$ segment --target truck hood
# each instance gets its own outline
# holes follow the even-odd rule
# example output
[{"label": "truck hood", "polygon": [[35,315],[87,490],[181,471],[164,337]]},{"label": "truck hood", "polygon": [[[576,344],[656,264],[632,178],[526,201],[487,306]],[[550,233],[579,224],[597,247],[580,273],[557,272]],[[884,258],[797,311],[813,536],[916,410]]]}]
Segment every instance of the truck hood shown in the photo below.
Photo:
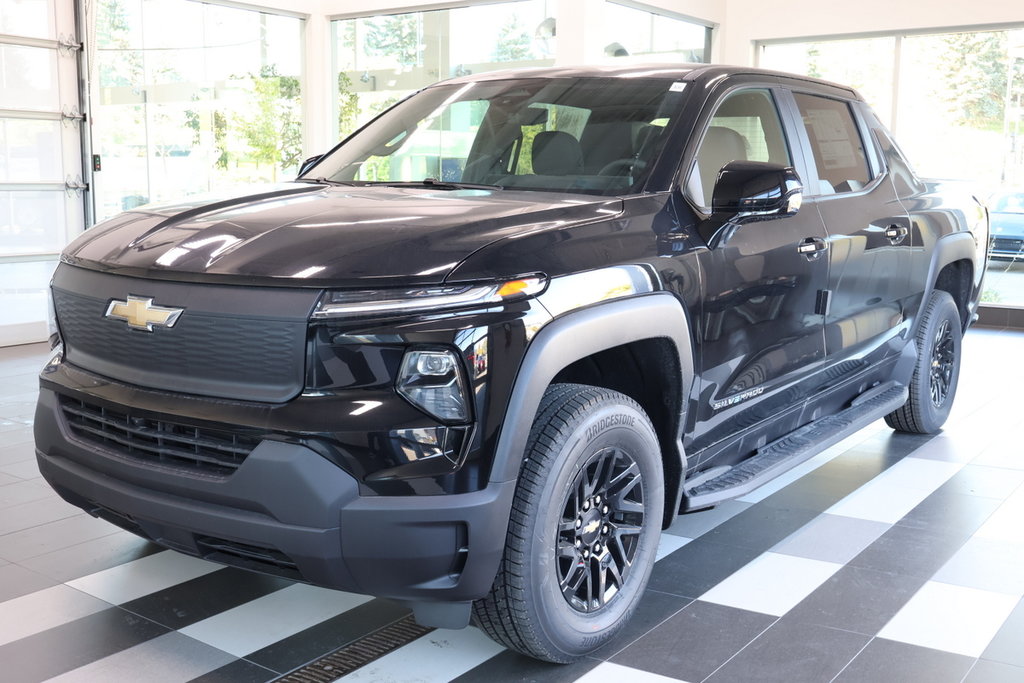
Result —
[{"label": "truck hood", "polygon": [[[209,280],[309,286],[389,286],[439,283],[468,256],[498,240],[540,231],[556,230],[622,213],[621,199],[549,192],[374,186],[348,187],[289,183],[246,196],[162,206],[145,206],[118,216],[86,232],[67,247],[62,260],[83,267],[142,277],[183,280]],[[496,277],[519,273],[492,273]]]}]

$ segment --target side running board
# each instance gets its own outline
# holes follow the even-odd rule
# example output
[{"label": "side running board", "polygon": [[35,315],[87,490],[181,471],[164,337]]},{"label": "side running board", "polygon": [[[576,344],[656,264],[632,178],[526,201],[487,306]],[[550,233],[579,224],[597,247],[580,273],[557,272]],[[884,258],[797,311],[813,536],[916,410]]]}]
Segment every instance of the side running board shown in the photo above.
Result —
[{"label": "side running board", "polygon": [[871,423],[903,405],[909,396],[905,386],[896,382],[888,382],[868,390],[856,398],[849,407],[838,413],[820,418],[759,449],[753,456],[731,467],[713,471],[713,478],[699,476],[684,492],[680,512],[687,512],[711,506],[723,501],[744,495],[786,471],[802,463]]}]

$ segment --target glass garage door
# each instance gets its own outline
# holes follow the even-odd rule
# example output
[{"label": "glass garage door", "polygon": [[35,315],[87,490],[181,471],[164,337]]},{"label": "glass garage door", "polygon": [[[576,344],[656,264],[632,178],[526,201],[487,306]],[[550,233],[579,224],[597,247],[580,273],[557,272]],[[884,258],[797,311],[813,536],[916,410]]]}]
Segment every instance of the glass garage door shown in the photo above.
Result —
[{"label": "glass garage door", "polygon": [[78,85],[79,42],[76,36],[72,0],[4,0],[0,5],[0,346],[39,341],[46,339],[46,289],[58,255],[66,242],[82,231],[84,225],[81,150],[82,121]]}]

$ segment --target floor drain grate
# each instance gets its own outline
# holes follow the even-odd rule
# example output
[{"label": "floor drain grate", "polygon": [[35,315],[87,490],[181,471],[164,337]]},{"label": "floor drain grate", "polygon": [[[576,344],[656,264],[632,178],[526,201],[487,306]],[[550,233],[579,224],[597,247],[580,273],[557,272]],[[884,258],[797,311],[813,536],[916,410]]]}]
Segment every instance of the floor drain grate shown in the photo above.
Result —
[{"label": "floor drain grate", "polygon": [[433,628],[421,626],[415,622],[411,614],[401,619],[277,679],[278,683],[329,683],[434,630]]}]

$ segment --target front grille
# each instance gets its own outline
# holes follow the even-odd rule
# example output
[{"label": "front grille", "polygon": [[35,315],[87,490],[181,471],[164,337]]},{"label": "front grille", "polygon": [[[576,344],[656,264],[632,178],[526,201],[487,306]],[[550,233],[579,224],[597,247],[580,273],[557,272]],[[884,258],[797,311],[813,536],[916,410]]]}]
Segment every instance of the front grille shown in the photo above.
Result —
[{"label": "front grille", "polygon": [[[55,275],[53,287],[54,303],[68,362],[97,374],[129,384],[166,391],[239,400],[276,403],[290,400],[301,392],[304,381],[307,317],[319,292],[312,290],[231,286],[206,283],[183,283],[130,278],[60,265]],[[104,315],[113,300],[124,301],[129,294],[153,299],[154,305],[184,309],[172,327],[154,326],[152,331],[131,329],[125,321]]]},{"label": "front grille", "polygon": [[61,397],[61,408],[65,419],[74,436],[81,441],[97,445],[134,459],[213,475],[226,476],[234,472],[262,439],[253,434],[243,434],[175,423],[149,417],[130,415],[124,412],[90,404],[75,398]]},{"label": "front grille", "polygon": [[992,249],[995,251],[1009,253],[1019,253],[1024,251],[1024,240],[1018,239],[998,238],[994,238],[992,242]]}]

